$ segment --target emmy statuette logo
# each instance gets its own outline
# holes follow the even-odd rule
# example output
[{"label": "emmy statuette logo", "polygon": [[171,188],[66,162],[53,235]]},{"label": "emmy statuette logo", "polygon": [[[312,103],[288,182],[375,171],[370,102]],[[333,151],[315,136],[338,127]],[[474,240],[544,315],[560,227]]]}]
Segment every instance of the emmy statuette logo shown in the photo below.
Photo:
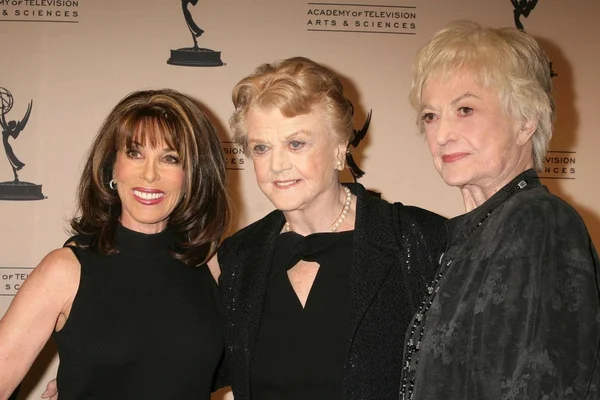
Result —
[{"label": "emmy statuette logo", "polygon": [[46,198],[42,193],[42,185],[39,185],[19,180],[18,172],[26,165],[17,157],[12,147],[10,139],[14,142],[23,131],[26,126],[32,110],[33,100],[31,100],[23,117],[20,121],[7,119],[8,113],[12,110],[14,103],[14,98],[10,91],[0,86],[0,126],[2,130],[2,141],[6,156],[12,169],[14,180],[10,181],[0,182],[0,200],[41,200]]},{"label": "emmy statuette logo", "polygon": [[[510,0],[514,8],[513,12],[514,16],[514,21],[516,28],[520,30],[525,31],[524,27],[521,21],[521,16],[527,18],[536,6],[539,0]],[[549,62],[550,76],[553,78],[559,75],[553,71],[552,62]]]},{"label": "emmy statuette logo", "polygon": [[221,59],[221,52],[206,48],[199,47],[197,39],[205,32],[195,22],[188,7],[189,5],[196,6],[199,0],[181,0],[182,8],[185,21],[193,40],[194,46],[170,51],[171,55],[167,62],[170,65],[208,67],[213,66],[221,66],[225,65]]},{"label": "emmy statuette logo", "polygon": [[514,7],[514,20],[516,28],[520,30],[524,30],[524,27],[520,20],[521,16],[527,18],[531,12],[535,7],[538,1],[539,0],[511,0]]}]

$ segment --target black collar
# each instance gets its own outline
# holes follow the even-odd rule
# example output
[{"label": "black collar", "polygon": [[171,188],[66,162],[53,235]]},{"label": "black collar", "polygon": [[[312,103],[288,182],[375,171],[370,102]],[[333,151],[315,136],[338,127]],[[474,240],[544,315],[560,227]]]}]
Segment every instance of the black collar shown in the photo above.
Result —
[{"label": "black collar", "polygon": [[450,236],[450,243],[457,241],[461,241],[469,237],[493,212],[497,208],[517,193],[521,191],[530,190],[541,185],[538,175],[534,169],[529,169],[520,174],[481,205],[469,212],[451,219],[446,222]]}]

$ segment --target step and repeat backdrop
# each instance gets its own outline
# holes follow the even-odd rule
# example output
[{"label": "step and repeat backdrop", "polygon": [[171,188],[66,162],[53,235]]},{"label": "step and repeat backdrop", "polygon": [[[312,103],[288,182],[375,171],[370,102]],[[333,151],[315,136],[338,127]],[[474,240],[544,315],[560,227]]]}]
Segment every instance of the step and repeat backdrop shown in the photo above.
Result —
[{"label": "step and repeat backdrop", "polygon": [[[459,191],[445,186],[434,169],[423,138],[418,134],[407,98],[412,57],[436,30],[455,19],[471,19],[487,25],[521,27],[538,39],[551,58],[558,115],[554,138],[540,174],[545,184],[576,207],[586,221],[596,245],[600,245],[600,125],[597,118],[600,82],[597,78],[600,61],[599,0],[394,0],[364,0],[357,2],[260,1],[177,0],[151,1],[134,0],[0,0],[0,120],[3,146],[0,152],[0,316],[4,312],[25,278],[46,253],[62,244],[67,237],[67,221],[73,216],[75,191],[86,153],[104,117],[119,100],[133,90],[171,87],[198,99],[219,129],[228,165],[232,195],[236,203],[236,230],[272,211],[272,204],[261,194],[255,182],[251,163],[232,142],[227,122],[232,111],[231,90],[236,82],[253,71],[259,64],[293,56],[307,56],[337,71],[355,108],[355,127],[362,127],[369,112],[373,112],[367,136],[353,154],[367,174],[359,181],[389,200],[418,205],[452,218],[463,211]],[[27,379],[21,398],[38,398],[46,381],[55,376],[58,361],[51,348],[47,348]],[[203,56],[193,54],[194,45],[203,50]],[[214,397],[232,399],[231,393]],[[205,32],[196,38],[199,28]]]}]

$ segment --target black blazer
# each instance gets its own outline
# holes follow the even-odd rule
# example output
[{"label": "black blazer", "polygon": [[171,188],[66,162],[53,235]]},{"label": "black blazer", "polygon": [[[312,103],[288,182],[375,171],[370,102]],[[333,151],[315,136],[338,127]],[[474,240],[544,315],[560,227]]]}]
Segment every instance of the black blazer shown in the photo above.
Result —
[{"label": "black blazer", "polygon": [[[445,246],[446,236],[443,217],[420,208],[404,206],[400,203],[392,204],[372,196],[360,184],[348,184],[358,199],[355,226],[351,280],[351,326],[343,375],[344,400],[398,399],[405,332],[423,298],[426,284],[430,283],[437,268],[437,261]],[[218,257],[222,272],[220,279],[225,325],[225,362],[224,366],[227,376],[220,384],[229,383],[232,387],[235,400],[250,400],[250,375],[253,350],[257,338],[276,238],[282,230],[285,220],[282,212],[274,211],[225,240],[219,250]]]}]

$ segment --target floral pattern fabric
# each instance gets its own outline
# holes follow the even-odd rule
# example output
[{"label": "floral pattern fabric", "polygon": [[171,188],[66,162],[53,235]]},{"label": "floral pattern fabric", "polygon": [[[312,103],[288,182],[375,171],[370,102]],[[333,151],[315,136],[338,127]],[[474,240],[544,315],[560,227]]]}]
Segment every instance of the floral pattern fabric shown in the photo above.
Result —
[{"label": "floral pattern fabric", "polygon": [[420,328],[423,332],[419,349],[411,359],[410,379],[414,382],[414,400],[455,399],[548,400],[599,399],[600,379],[599,366],[600,326],[599,263],[597,253],[581,218],[575,210],[540,184],[535,171],[529,170],[518,177],[477,209],[447,222],[450,236],[448,248],[440,261],[442,277],[436,294]]}]

